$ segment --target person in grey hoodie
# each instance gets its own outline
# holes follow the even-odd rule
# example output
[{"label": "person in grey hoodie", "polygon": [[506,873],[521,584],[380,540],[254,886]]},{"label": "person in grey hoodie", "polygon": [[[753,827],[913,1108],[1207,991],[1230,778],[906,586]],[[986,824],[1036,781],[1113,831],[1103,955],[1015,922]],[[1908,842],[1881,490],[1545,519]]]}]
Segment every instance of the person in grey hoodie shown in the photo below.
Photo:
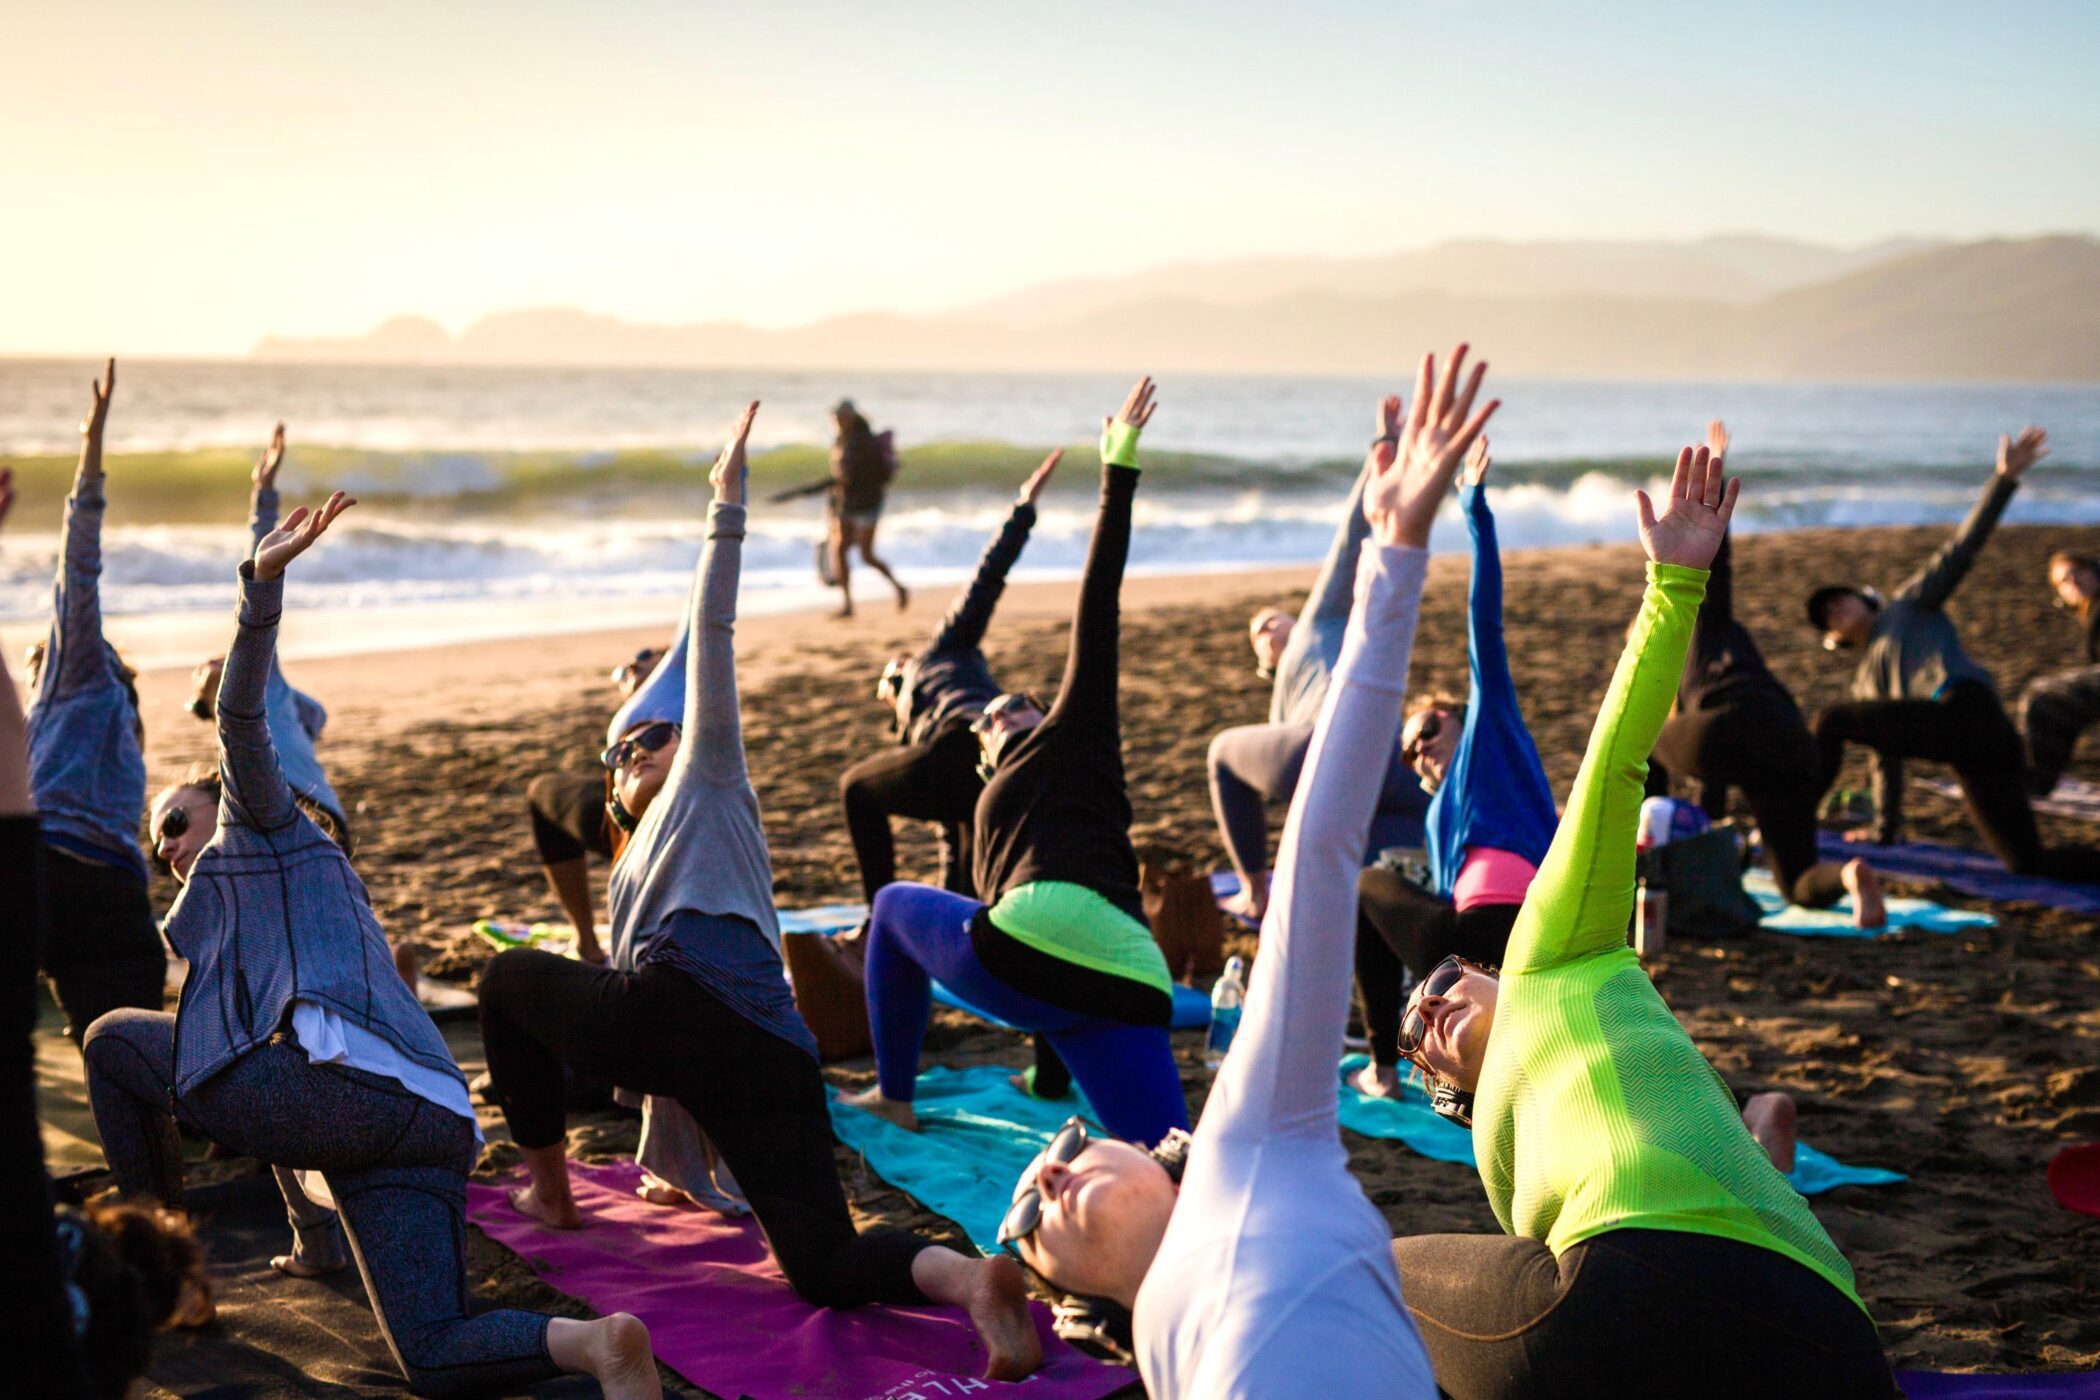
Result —
[{"label": "person in grey hoodie", "polygon": [[1851,685],[1852,700],[1826,707],[1814,725],[1824,790],[1836,781],[1849,743],[1866,746],[1874,756],[1875,825],[1847,836],[1887,844],[1902,840],[1904,759],[1917,758],[1948,763],[1957,773],[1969,817],[1990,850],[2014,873],[2100,882],[2100,852],[2081,847],[2044,847],[2029,804],[2026,755],[2021,735],[2007,714],[1989,672],[1967,654],[1944,607],[1970,570],[2026,471],[2046,454],[2046,433],[2030,425],[2015,437],[2000,435],[1995,471],[1978,501],[1952,537],[1885,602],[1873,590],[1843,584],[1818,588],[1807,601],[1807,616],[1829,649],[1862,652]]}]

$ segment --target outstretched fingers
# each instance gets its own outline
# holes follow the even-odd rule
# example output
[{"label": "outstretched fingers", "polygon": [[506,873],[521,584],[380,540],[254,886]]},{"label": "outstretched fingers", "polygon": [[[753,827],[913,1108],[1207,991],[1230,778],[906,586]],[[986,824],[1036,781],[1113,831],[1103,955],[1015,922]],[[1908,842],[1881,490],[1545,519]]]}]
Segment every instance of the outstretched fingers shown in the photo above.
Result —
[{"label": "outstretched fingers", "polygon": [[1118,416],[1119,420],[1131,427],[1141,430],[1149,421],[1155,406],[1155,385],[1148,374],[1140,378],[1131,390]]}]

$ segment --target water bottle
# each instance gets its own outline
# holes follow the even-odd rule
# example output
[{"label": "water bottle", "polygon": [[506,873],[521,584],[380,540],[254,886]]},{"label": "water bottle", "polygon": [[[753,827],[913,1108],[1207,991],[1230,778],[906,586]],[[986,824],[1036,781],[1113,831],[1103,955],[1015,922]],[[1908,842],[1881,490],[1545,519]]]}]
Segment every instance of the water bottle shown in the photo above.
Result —
[{"label": "water bottle", "polygon": [[1236,955],[1230,957],[1211,994],[1211,1015],[1206,1048],[1206,1067],[1213,1072],[1219,1068],[1236,1034],[1241,1018],[1245,992],[1244,960]]},{"label": "water bottle", "polygon": [[1660,955],[1667,947],[1667,926],[1668,892],[1661,862],[1656,861],[1651,872],[1643,874],[1638,880],[1633,946],[1639,957],[1644,960]]}]

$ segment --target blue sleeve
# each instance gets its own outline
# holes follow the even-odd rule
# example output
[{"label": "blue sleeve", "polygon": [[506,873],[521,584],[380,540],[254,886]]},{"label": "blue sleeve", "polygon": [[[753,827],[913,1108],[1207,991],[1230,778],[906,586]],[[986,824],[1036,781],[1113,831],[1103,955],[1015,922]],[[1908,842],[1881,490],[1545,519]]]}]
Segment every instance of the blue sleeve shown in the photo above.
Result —
[{"label": "blue sleeve", "polygon": [[1356,565],[1370,529],[1361,504],[1370,472],[1368,462],[1355,480],[1330,547],[1276,667],[1272,691],[1271,722],[1282,722],[1285,703],[1300,687],[1299,673],[1311,657],[1330,671],[1337,664],[1354,595]]},{"label": "blue sleeve", "polygon": [[1503,580],[1496,529],[1483,486],[1475,484],[1461,488],[1461,502],[1471,538],[1473,559],[1469,603],[1469,670],[1474,703],[1515,706],[1515,697],[1503,630]]},{"label": "blue sleeve", "polygon": [[101,474],[81,473],[67,502],[60,563],[54,590],[54,622],[47,640],[37,699],[56,701],[113,680],[102,632],[99,586],[102,565],[100,545],[105,506]]},{"label": "blue sleeve", "polygon": [[251,544],[250,556],[263,539],[275,529],[280,513],[280,494],[273,488],[266,488],[258,483],[254,486],[251,496],[251,511],[249,521]]}]

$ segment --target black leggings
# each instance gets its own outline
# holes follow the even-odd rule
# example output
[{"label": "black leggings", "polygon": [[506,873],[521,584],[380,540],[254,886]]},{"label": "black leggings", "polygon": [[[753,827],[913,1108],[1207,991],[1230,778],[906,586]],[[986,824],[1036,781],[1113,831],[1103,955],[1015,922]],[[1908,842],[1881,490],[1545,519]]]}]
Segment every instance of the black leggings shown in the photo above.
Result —
[{"label": "black leggings", "polygon": [[43,966],[67,1022],[66,1033],[78,1044],[94,1021],[110,1010],[127,1007],[158,1011],[163,1005],[166,971],[165,956],[145,884],[132,872],[75,857],[52,847],[45,858],[47,929]]},{"label": "black leggings", "polygon": [[1761,689],[1736,692],[1712,707],[1675,714],[1663,727],[1650,764],[1650,790],[1666,790],[1670,772],[1691,776],[1702,785],[1701,804],[1713,818],[1725,815],[1728,788],[1739,788],[1753,813],[1779,889],[1794,904],[1809,908],[1829,907],[1847,894],[1835,866],[1818,862],[1817,813],[1824,788],[1816,744],[1794,702],[1783,694]]},{"label": "black leggings", "polygon": [[564,1065],[606,1075],[628,1090],[676,1098],[713,1142],[743,1190],[784,1274],[799,1296],[819,1307],[848,1307],[870,1302],[918,1304],[928,1301],[911,1279],[912,1260],[932,1242],[894,1230],[856,1234],[836,1168],[825,1092],[815,1059],[728,1008],[694,978],[663,966],[646,966],[632,975],[526,948],[502,952],[486,966],[480,982],[480,1017],[492,1083],[489,1098],[501,1107],[515,1141],[528,1149],[560,1144],[565,1134]]},{"label": "black leggings", "polygon": [[1395,1239],[1393,1250],[1403,1289],[1442,1392],[1456,1400],[1512,1400],[1536,1396],[1842,1397],[1847,1400],[1900,1396],[1870,1320],[1847,1296],[1807,1267],[1770,1249],[1685,1231],[1618,1229],[1575,1244],[1557,1258],[1542,1242],[1520,1236],[1432,1235]]},{"label": "black leggings", "polygon": [[611,849],[606,828],[606,789],[603,771],[593,775],[563,772],[542,774],[530,782],[527,792],[534,842],[543,865],[557,865],[593,854],[610,860]]},{"label": "black leggings", "polygon": [[984,783],[975,770],[980,750],[977,738],[966,725],[955,724],[927,743],[895,747],[851,765],[841,776],[840,789],[846,824],[860,869],[864,898],[871,903],[879,890],[896,879],[895,848],[890,823],[892,816],[934,822],[940,837],[939,887],[967,897],[975,897],[972,845],[976,805]]},{"label": "black leggings", "polygon": [[1825,788],[1835,781],[1848,742],[1868,746],[1888,761],[1917,758],[1947,763],[1956,771],[1968,816],[1989,849],[2011,872],[2087,882],[2100,881],[2100,852],[2090,847],[2043,847],[2028,801],[2024,744],[1994,693],[1982,684],[1957,684],[1939,701],[1855,701],[1830,706],[1818,716],[1815,733],[1821,759],[1821,777]]},{"label": "black leggings", "polygon": [[1520,904],[1482,904],[1461,912],[1449,901],[1426,892],[1383,865],[1364,868],[1359,879],[1356,970],[1370,1052],[1375,1064],[1390,1067],[1398,1065],[1397,1037],[1402,1017],[1402,967],[1419,980],[1447,956],[1455,955],[1489,966],[1499,965]]}]

